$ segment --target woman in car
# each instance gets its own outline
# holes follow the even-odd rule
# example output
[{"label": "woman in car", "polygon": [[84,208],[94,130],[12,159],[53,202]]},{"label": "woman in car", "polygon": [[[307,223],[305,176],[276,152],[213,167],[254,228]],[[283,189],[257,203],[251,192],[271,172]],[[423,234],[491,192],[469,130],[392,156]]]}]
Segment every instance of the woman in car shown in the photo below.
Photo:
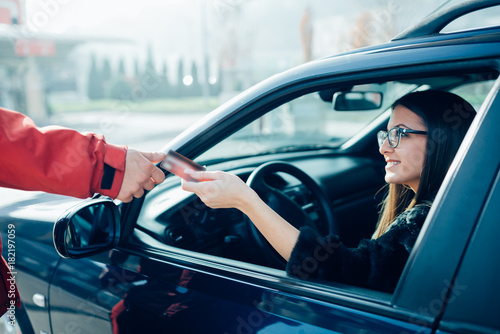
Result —
[{"label": "woman in car", "polygon": [[377,136],[380,152],[386,161],[385,180],[388,184],[388,190],[382,204],[378,224],[372,239],[363,239],[356,248],[346,248],[337,235],[320,236],[313,228],[305,226],[298,230],[276,213],[260,199],[258,195],[237,176],[223,172],[203,172],[185,171],[195,179],[206,181],[200,183],[183,181],[183,189],[196,193],[205,204],[213,208],[236,208],[245,213],[270,243],[287,262],[286,270],[289,275],[300,278],[330,280],[388,292],[393,291],[439,188],[475,114],[474,108],[461,97],[448,92],[429,90],[405,95],[394,103],[387,131],[380,131]]}]

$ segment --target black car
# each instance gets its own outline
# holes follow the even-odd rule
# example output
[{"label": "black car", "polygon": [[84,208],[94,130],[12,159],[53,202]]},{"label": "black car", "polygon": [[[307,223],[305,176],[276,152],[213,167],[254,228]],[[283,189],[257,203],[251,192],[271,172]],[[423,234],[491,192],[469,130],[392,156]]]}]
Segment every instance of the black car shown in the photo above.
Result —
[{"label": "black car", "polygon": [[[345,245],[352,246],[373,234],[384,184],[384,160],[378,152],[376,133],[387,126],[392,102],[410,91],[433,89],[455,92],[479,110],[438,194],[396,288],[393,294],[332,282],[306,281],[286,276],[283,262],[241,212],[231,209],[209,209],[196,196],[181,189],[179,177],[167,173],[166,181],[141,198],[125,204],[100,197],[80,202],[61,216],[54,228],[55,249],[53,243],[53,221],[76,200],[50,195],[3,207],[0,212],[4,242],[15,232],[16,277],[24,306],[15,313],[22,333],[500,333],[500,285],[500,245],[496,240],[500,232],[500,94],[500,26],[445,33],[441,32],[447,24],[476,10],[496,5],[499,1],[470,1],[446,11],[434,15],[385,44],[313,61],[267,79],[218,108],[170,142],[165,150],[172,149],[213,170],[226,170],[246,180],[261,177],[299,206],[322,232],[336,231]],[[306,173],[308,178],[294,178],[289,171],[296,168]],[[309,179],[321,187],[324,197],[310,189]]]}]

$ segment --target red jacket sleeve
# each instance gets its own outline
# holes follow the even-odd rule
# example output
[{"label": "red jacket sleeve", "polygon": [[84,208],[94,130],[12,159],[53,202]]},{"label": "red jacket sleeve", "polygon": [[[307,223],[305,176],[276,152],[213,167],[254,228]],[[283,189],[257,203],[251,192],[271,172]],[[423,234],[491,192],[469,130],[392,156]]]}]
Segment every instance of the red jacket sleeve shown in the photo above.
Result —
[{"label": "red jacket sleeve", "polygon": [[107,144],[103,136],[92,134],[83,134],[71,129],[55,126],[50,126],[38,128],[31,119],[20,113],[0,108],[0,186],[26,190],[35,190],[83,198],[90,197],[95,193],[99,193],[116,198],[120,190],[124,175],[125,165],[126,147]]}]

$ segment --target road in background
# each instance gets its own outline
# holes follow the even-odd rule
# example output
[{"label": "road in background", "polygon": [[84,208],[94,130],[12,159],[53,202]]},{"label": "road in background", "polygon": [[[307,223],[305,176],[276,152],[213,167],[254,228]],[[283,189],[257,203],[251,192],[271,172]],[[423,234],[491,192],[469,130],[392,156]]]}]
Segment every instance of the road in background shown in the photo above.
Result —
[{"label": "road in background", "polygon": [[132,148],[147,151],[159,150],[163,147],[176,136],[203,117],[205,113],[168,113],[164,114],[160,113],[142,113],[136,112],[122,113],[114,111],[87,111],[85,112],[74,112],[55,115],[50,118],[50,123],[67,127],[74,129],[80,132],[90,132],[104,135],[107,142],[120,145],[126,145]]}]

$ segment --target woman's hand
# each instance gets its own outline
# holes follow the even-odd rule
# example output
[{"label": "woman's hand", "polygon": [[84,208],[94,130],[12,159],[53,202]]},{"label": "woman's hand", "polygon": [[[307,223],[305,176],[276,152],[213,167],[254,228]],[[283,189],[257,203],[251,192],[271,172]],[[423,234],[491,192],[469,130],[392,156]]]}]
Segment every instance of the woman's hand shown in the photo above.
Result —
[{"label": "woman's hand", "polygon": [[197,172],[189,169],[184,172],[193,178],[203,182],[190,182],[182,179],[182,189],[193,192],[208,206],[212,208],[236,208],[244,211],[245,206],[257,195],[252,189],[237,176],[235,175],[220,171],[212,172]]},{"label": "woman's hand", "polygon": [[291,252],[298,238],[299,231],[275,212],[265,203],[260,198],[255,191],[235,175],[219,171],[215,172],[196,172],[189,169],[184,172],[193,178],[202,182],[190,182],[182,179],[182,189],[193,192],[208,206],[215,209],[220,208],[234,208],[238,209],[248,216],[252,222],[285,260],[289,259]]}]

